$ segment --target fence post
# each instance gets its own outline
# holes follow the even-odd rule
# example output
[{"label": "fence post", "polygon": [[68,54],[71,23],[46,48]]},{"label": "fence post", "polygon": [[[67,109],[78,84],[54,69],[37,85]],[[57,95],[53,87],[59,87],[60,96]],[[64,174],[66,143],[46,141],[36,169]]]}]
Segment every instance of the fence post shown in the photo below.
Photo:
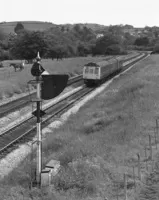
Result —
[{"label": "fence post", "polygon": [[124,200],[127,200],[127,177],[125,173],[124,174]]},{"label": "fence post", "polygon": [[156,148],[157,150],[157,142],[156,135],[156,131],[154,127],[154,135]]},{"label": "fence post", "polygon": [[149,134],[149,142],[150,154],[150,160],[152,160],[152,149],[151,140],[151,136]]},{"label": "fence post", "polygon": [[158,136],[158,119],[156,119],[156,130]]},{"label": "fence post", "polygon": [[139,153],[137,154],[138,158],[138,177],[140,181],[141,179],[141,167],[140,158],[140,154]]},{"label": "fence post", "polygon": [[113,185],[116,197],[117,200],[119,199],[119,193],[118,186],[118,182],[116,182],[114,181]]},{"label": "fence post", "polygon": [[147,172],[148,171],[147,158],[147,150],[145,146],[145,156],[146,168]]},{"label": "fence post", "polygon": [[133,165],[133,178],[135,190],[136,192],[136,186],[135,173],[135,167]]},{"label": "fence post", "polygon": [[119,195],[118,184],[117,185],[117,200],[119,199]]}]

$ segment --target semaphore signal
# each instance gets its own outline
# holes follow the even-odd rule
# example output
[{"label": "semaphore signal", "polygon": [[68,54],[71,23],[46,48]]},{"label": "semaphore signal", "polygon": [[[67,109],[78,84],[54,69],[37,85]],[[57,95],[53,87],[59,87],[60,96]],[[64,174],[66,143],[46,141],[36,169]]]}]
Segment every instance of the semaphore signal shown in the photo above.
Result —
[{"label": "semaphore signal", "polygon": [[36,109],[32,114],[37,117],[37,121],[36,125],[37,129],[37,159],[36,178],[36,185],[40,187],[41,185],[41,181],[42,161],[42,146],[41,127],[41,117],[46,114],[45,112],[40,109],[42,100],[48,100],[53,98],[59,95],[64,89],[67,85],[68,77],[68,75],[64,74],[61,75],[61,74],[56,75],[50,74],[45,70],[41,64],[41,60],[39,52],[37,54],[36,60],[31,69],[31,73],[35,78],[35,80],[32,80],[27,83],[36,85],[37,94],[36,99],[35,99],[31,101],[36,102]]}]

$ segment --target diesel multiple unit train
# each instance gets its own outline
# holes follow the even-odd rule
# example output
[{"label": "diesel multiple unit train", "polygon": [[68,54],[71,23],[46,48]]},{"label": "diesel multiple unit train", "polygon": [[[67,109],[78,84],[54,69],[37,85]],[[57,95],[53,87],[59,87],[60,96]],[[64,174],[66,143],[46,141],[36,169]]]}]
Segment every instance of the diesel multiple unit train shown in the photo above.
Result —
[{"label": "diesel multiple unit train", "polygon": [[122,70],[122,68],[129,64],[130,63],[135,61],[144,56],[146,54],[142,53],[142,54],[137,53],[135,54],[130,54],[130,55],[113,58],[109,60],[104,60],[97,63],[90,62],[83,66],[83,77],[84,83],[88,86],[92,85],[96,85],[100,83],[106,78],[112,74],[116,73]]}]

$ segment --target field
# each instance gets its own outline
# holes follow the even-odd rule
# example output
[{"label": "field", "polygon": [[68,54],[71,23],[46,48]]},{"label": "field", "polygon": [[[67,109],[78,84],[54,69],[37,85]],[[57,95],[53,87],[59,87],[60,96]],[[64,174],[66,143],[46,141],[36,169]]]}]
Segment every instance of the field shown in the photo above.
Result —
[{"label": "field", "polygon": [[[11,97],[15,94],[20,94],[27,91],[28,90],[27,83],[30,79],[31,80],[35,78],[31,75],[30,70],[32,65],[30,64],[25,65],[25,66],[24,70],[15,72],[13,67],[9,67],[9,63],[12,62],[16,62],[14,61],[4,61],[3,63],[5,67],[4,68],[0,68],[0,99]],[[69,74],[70,77],[74,75],[77,75],[82,73],[82,68],[85,63],[92,61],[99,61],[104,59],[104,57],[82,57],[80,58],[70,58],[59,61],[53,60],[42,60],[41,64],[50,74],[65,73]],[[19,62],[21,61],[16,61]]]},{"label": "field", "polygon": [[[32,200],[30,199],[39,200],[45,199],[70,200],[80,199],[87,200],[102,200],[106,199],[110,200],[123,199],[123,174],[132,172],[132,165],[135,165],[137,158],[137,152],[144,158],[144,148],[148,141],[148,135],[153,136],[154,132],[155,120],[159,112],[159,77],[159,69],[158,67],[159,59],[157,55],[153,55],[133,67],[130,71],[116,79],[103,93],[88,103],[75,115],[69,118],[68,122],[60,128],[52,132],[46,139],[43,145],[43,165],[51,159],[55,159],[60,160],[62,167],[60,173],[54,180],[54,186],[51,186],[49,190],[44,189],[40,190],[36,189],[29,190],[30,170],[30,157],[25,160],[9,177],[6,177],[4,181],[0,183],[1,198],[6,200],[13,199],[19,200],[22,199]],[[159,199],[158,187],[159,185],[158,172],[158,153],[154,158],[156,172],[150,173],[147,172],[149,181],[147,185],[137,183],[136,193],[130,184],[128,190],[128,200],[136,200]],[[119,184],[118,191],[118,198],[117,193],[116,184]],[[159,141],[159,134],[156,139]],[[142,169],[144,172],[144,165]],[[141,175],[145,176],[145,173]]]},{"label": "field", "polygon": [[[26,30],[35,31],[43,31],[50,28],[55,26],[54,24],[47,22],[30,21],[29,21],[23,21],[21,22]],[[17,22],[6,22],[4,23],[0,23],[0,29],[4,31],[3,32],[8,34],[10,33],[14,33],[14,29],[17,24]]]}]

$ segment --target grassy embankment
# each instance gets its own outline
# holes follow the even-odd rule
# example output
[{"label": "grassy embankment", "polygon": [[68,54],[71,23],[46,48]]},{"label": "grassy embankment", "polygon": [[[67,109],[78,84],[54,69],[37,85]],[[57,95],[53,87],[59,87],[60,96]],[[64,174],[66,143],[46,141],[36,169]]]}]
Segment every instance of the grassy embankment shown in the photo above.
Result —
[{"label": "grassy embankment", "polygon": [[[44,164],[51,159],[56,159],[60,160],[62,167],[60,173],[54,180],[54,184],[49,191],[44,189],[40,191],[36,189],[29,190],[30,161],[28,157],[21,166],[14,170],[14,172],[1,183],[1,195],[2,199],[39,199],[45,199],[49,200],[53,199],[62,200],[89,199],[96,200],[107,198],[113,200],[117,199],[116,195],[117,193],[115,185],[119,182],[119,199],[123,199],[123,173],[132,173],[132,166],[136,164],[137,158],[136,154],[140,153],[143,157],[145,144],[148,144],[148,134],[153,134],[155,122],[155,118],[159,112],[159,92],[159,70],[158,66],[159,60],[158,56],[151,56],[146,60],[136,65],[133,69],[114,81],[107,89],[107,90],[83,107],[78,114],[72,116],[64,126],[57,130],[53,130],[53,134],[49,134],[43,145],[43,160]],[[130,186],[128,192],[128,199],[147,199],[142,196],[149,194],[153,198],[159,199],[159,195],[157,191],[158,185],[158,175],[154,184],[150,181],[150,187],[138,186],[136,194]],[[150,189],[153,184],[153,190]]]},{"label": "grassy embankment", "polygon": [[[35,78],[31,76],[30,70],[32,65],[28,64],[25,66],[24,70],[15,72],[13,68],[14,67],[8,67],[10,62],[15,62],[13,61],[4,61],[4,65],[5,67],[0,69],[0,99],[2,99],[5,97],[10,97],[14,94],[19,94],[28,90],[27,86],[27,82]],[[82,68],[85,63],[92,61],[96,62],[105,59],[102,57],[83,57],[79,58],[70,58],[62,60],[63,61],[42,60],[42,64],[45,69],[50,73],[54,74],[55,73],[67,73],[71,76],[81,74],[82,72]]]}]

